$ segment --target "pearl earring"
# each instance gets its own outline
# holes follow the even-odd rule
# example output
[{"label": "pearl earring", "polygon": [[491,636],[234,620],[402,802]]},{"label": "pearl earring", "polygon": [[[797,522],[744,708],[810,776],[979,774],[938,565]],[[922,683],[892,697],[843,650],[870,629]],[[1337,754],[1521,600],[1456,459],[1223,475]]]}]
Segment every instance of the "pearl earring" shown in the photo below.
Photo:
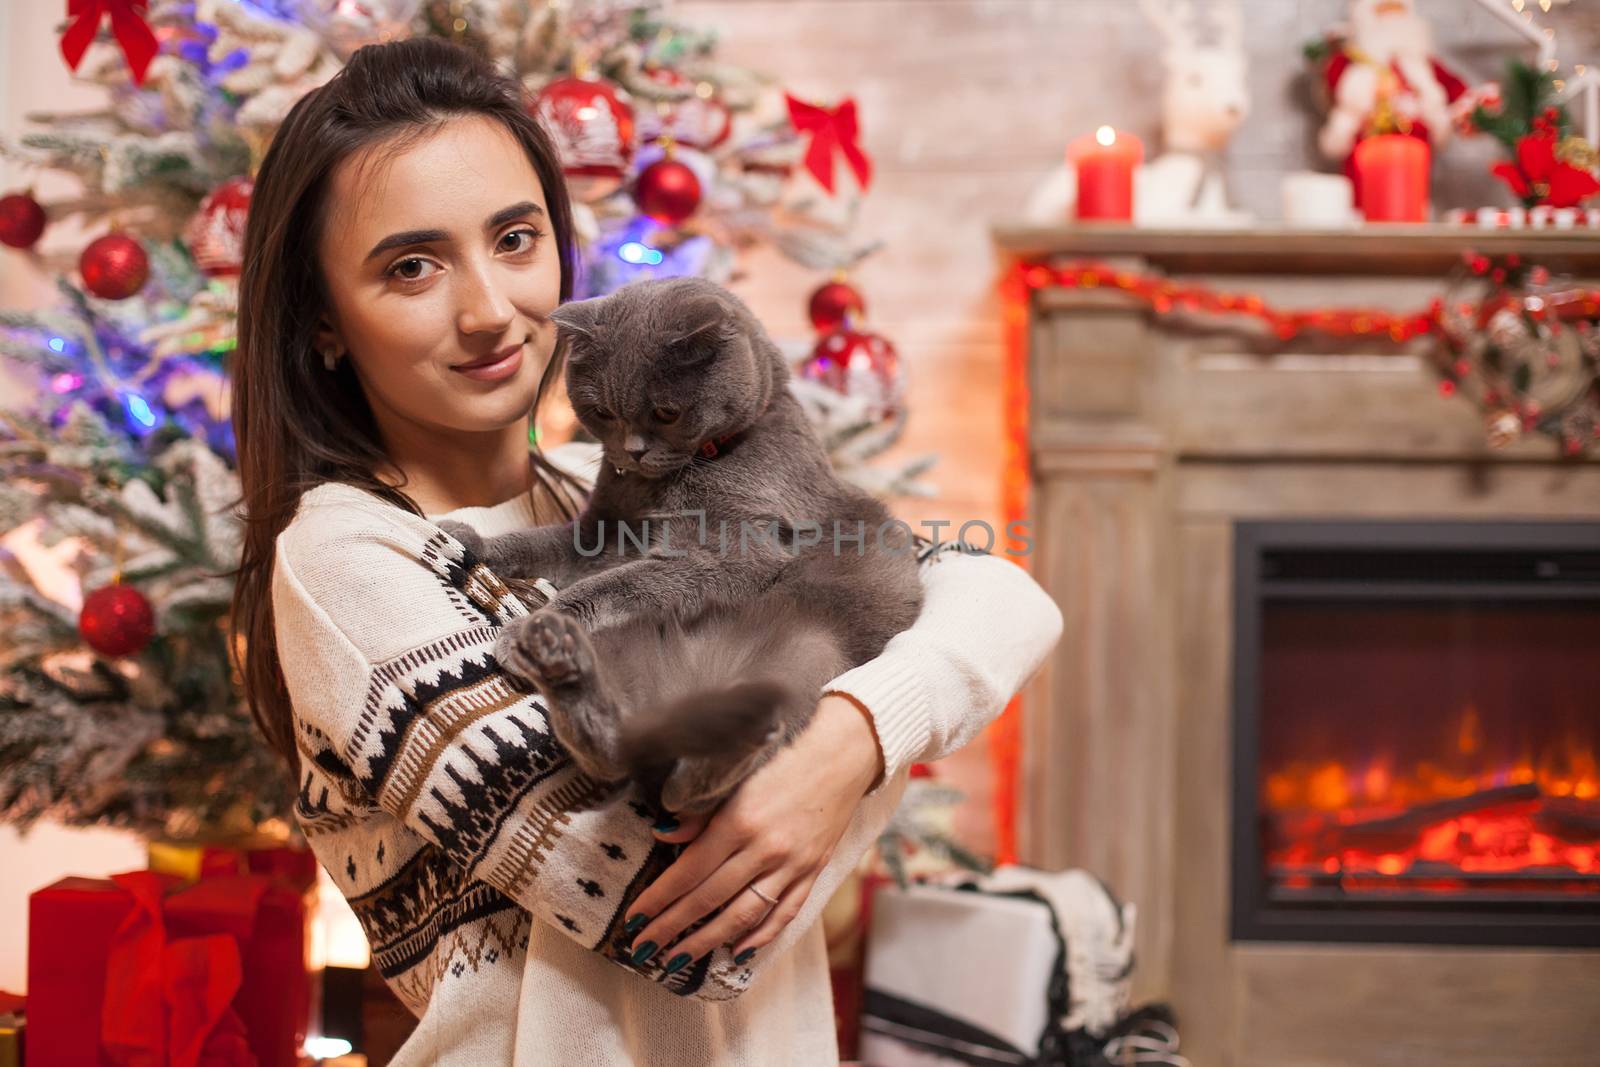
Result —
[{"label": "pearl earring", "polygon": [[339,357],[338,349],[330,348],[323,351],[323,361],[326,371],[333,372],[336,368]]}]

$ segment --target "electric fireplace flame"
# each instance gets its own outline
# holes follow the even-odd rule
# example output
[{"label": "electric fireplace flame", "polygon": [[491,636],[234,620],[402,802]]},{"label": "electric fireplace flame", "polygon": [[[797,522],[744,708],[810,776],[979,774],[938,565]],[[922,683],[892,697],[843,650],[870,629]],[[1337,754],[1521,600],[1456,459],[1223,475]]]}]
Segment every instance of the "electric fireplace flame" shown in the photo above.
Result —
[{"label": "electric fireplace flame", "polygon": [[1600,658],[1593,639],[1600,616],[1600,523],[1375,520],[1239,522],[1234,529],[1232,865],[1230,935],[1240,941],[1600,947]]},{"label": "electric fireplace flame", "polygon": [[1476,706],[1468,703],[1452,723],[1444,723],[1436,757],[1405,762],[1381,748],[1361,763],[1301,760],[1265,770],[1262,780],[1262,811],[1267,824],[1267,868],[1280,893],[1299,896],[1321,892],[1469,896],[1512,892],[1600,895],[1600,762],[1591,739],[1572,734],[1550,736],[1539,751],[1524,751],[1496,763],[1490,757],[1483,720]]}]

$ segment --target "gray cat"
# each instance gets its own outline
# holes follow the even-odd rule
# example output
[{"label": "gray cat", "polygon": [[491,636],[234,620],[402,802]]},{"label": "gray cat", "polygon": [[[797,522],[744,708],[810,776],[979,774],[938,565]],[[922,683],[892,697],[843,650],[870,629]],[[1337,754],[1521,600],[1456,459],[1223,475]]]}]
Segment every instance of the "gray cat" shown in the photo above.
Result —
[{"label": "gray cat", "polygon": [[446,528],[503,577],[547,578],[560,589],[547,605],[505,627],[494,652],[503,668],[532,682],[547,700],[552,728],[583,772],[601,782],[637,779],[671,811],[708,811],[806,727],[827,680],[873,657],[920,613],[922,594],[911,531],[872,497],[838,479],[798,402],[787,389],[788,371],[781,353],[740,298],[703,278],[676,278],[632,283],[607,296],[565,304],[552,314],[568,353],[568,393],[576,416],[603,446],[605,462],[579,519],[484,540],[459,523]]}]

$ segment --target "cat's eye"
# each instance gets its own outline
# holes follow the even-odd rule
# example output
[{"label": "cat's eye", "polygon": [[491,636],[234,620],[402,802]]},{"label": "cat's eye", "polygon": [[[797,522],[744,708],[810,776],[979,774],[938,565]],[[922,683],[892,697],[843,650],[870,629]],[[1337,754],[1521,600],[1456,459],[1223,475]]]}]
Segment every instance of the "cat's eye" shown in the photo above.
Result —
[{"label": "cat's eye", "polygon": [[680,412],[675,409],[661,407],[657,407],[652,412],[653,416],[658,422],[666,424],[674,423],[680,416]]},{"label": "cat's eye", "polygon": [[617,416],[608,409],[599,407],[592,409],[592,414],[603,421],[611,421]]}]

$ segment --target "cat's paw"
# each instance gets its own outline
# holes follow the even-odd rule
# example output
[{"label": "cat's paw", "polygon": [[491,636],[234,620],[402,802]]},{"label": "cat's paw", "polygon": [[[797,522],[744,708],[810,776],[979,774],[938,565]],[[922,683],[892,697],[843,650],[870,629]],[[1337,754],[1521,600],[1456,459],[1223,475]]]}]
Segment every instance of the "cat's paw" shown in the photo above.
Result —
[{"label": "cat's paw", "polygon": [[551,686],[566,686],[574,684],[590,673],[593,665],[591,647],[582,626],[577,620],[556,611],[546,609],[532,614],[522,628],[521,639],[522,652],[536,676]]},{"label": "cat's paw", "polygon": [[467,552],[481,560],[484,554],[484,539],[474,528],[464,523],[453,520],[444,520],[438,524],[441,530],[461,544]]},{"label": "cat's paw", "polygon": [[494,658],[501,668],[511,674],[533,683],[537,678],[535,666],[525,650],[524,631],[532,616],[523,616],[512,620],[506,625],[497,638],[493,653]]}]

